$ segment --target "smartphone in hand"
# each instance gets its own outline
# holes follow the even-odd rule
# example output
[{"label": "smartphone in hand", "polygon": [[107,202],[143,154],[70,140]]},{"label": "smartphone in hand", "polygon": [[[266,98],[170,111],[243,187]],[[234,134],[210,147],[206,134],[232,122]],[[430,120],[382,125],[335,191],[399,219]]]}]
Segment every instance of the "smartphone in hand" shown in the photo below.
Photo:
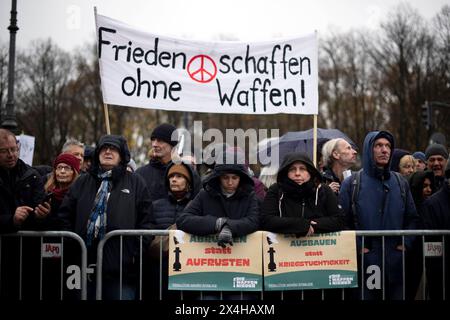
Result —
[{"label": "smartphone in hand", "polygon": [[50,202],[51,198],[52,200],[53,194],[54,193],[50,192],[46,194],[44,198],[43,203],[46,202]]}]

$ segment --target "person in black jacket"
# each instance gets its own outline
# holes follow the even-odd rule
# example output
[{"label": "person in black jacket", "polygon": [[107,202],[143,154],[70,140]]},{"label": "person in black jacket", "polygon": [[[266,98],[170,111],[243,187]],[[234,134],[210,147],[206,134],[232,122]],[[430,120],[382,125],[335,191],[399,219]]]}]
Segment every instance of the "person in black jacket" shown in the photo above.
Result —
[{"label": "person in black jacket", "polygon": [[[446,164],[445,175],[446,179],[441,188],[424,202],[423,207],[423,219],[425,229],[438,230],[450,230],[450,161]],[[442,257],[431,257],[427,259],[426,269],[427,275],[427,280],[429,287],[429,295],[432,300],[443,300],[443,270]],[[450,237],[445,235],[445,282],[446,300],[450,289]],[[442,236],[436,236],[435,239],[431,239],[429,241],[442,242]]]},{"label": "person in black jacket", "polygon": [[[126,165],[129,161],[130,155],[126,141],[124,137],[115,135],[105,135],[99,141],[96,148],[92,166],[88,174],[81,175],[70,188],[61,205],[58,213],[63,229],[73,231],[80,235],[85,240],[88,250],[88,265],[96,262],[96,253],[98,243],[109,231],[121,229],[153,229],[153,217],[151,211],[151,204],[150,195],[146,185],[141,176],[126,171]],[[135,259],[138,263],[139,243],[135,237],[123,237],[123,254],[122,261],[120,261],[120,241],[118,236],[107,242],[104,249],[103,262],[103,286],[102,290],[104,299],[119,299],[120,274],[120,263],[122,263],[123,273],[122,299],[134,299],[136,286]],[[92,298],[94,283],[89,283],[88,288],[88,298]]]},{"label": "person in black jacket", "polygon": [[277,175],[277,183],[272,185],[269,189],[261,208],[262,220],[262,229],[276,233],[289,234],[295,234],[299,236],[307,236],[317,233],[331,232],[341,230],[345,228],[345,223],[343,213],[339,208],[337,199],[330,187],[325,184],[321,183],[321,177],[320,173],[314,166],[306,154],[302,153],[292,153],[286,155],[281,165]]},{"label": "person in black jacket", "polygon": [[[50,204],[44,201],[44,189],[41,177],[37,171],[19,159],[19,147],[15,135],[7,129],[0,129],[0,234],[16,232],[22,230],[35,230],[39,224],[50,212]],[[15,299],[39,298],[39,271],[39,252],[40,247],[39,240],[31,238],[22,239],[22,270],[19,265],[19,238],[1,238],[0,263],[1,275],[0,298]],[[22,276],[22,291],[20,297],[19,282],[20,276]]]},{"label": "person in black jacket", "polygon": [[225,247],[228,244],[232,244],[232,237],[246,235],[257,231],[259,227],[259,211],[257,199],[254,190],[254,183],[244,166],[245,161],[240,154],[235,154],[228,152],[222,154],[221,159],[232,160],[228,161],[217,162],[213,171],[203,183],[203,188],[195,198],[189,204],[181,214],[177,217],[176,222],[178,228],[188,233],[201,236],[214,234],[218,234],[218,245]]},{"label": "person in black jacket", "polygon": [[[420,284],[423,273],[423,248],[422,237],[415,237],[410,250],[406,251],[405,274],[406,299],[411,300],[416,298],[417,294],[422,295],[422,289],[420,288]],[[424,171],[416,171],[407,177],[414,203],[419,217],[417,229],[424,229],[423,216],[423,203],[435,192],[434,175],[432,171],[426,170]]]},{"label": "person in black jacket", "polygon": [[164,123],[154,129],[151,135],[151,143],[150,160],[148,164],[136,170],[136,173],[144,178],[151,196],[151,202],[166,197],[166,190],[164,185],[166,169],[172,162],[172,149],[176,146],[178,142],[172,139],[172,136],[176,130],[176,127],[170,124]]},{"label": "person in black jacket", "polygon": [[[212,172],[203,182],[203,188],[176,219],[177,228],[188,233],[201,236],[217,234],[218,246],[225,247],[233,244],[233,237],[243,236],[257,231],[259,227],[259,212],[258,201],[254,189],[254,183],[245,167],[245,158],[242,153],[229,151],[219,154]],[[257,299],[257,293],[246,293],[241,296],[227,292],[222,297],[226,299]],[[219,299],[218,293],[209,293],[201,298],[208,300],[213,299]]]},{"label": "person in black jacket", "polygon": [[[294,234],[298,236],[310,236],[316,233],[323,233],[337,231],[345,229],[345,222],[343,213],[339,207],[337,197],[330,187],[322,182],[322,176],[305,153],[290,153],[285,156],[277,174],[277,182],[270,187],[261,208],[262,221],[260,229],[281,234]],[[300,299],[300,292],[296,291],[284,292],[283,299]],[[304,293],[304,299],[320,299],[318,290]],[[327,298],[335,298],[339,293],[334,290],[328,290]],[[272,297],[276,293],[269,293],[268,297]]]}]

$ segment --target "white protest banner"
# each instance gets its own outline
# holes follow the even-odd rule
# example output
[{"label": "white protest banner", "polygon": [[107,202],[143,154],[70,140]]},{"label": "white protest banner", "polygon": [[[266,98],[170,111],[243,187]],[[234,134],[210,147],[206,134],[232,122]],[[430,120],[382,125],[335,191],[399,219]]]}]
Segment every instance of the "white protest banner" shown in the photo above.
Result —
[{"label": "white protest banner", "polygon": [[318,114],[318,41],[315,33],[303,37],[251,43],[243,42],[214,42],[190,41],[154,35],[134,28],[122,22],[100,15],[96,15],[96,26],[101,80],[104,103],[117,105],[166,110],[240,114],[275,114],[279,113],[298,114]]},{"label": "white protest banner", "polygon": [[16,139],[19,141],[20,145],[19,158],[29,165],[32,166],[34,153],[35,143],[35,137],[22,134],[20,136],[16,136]]}]

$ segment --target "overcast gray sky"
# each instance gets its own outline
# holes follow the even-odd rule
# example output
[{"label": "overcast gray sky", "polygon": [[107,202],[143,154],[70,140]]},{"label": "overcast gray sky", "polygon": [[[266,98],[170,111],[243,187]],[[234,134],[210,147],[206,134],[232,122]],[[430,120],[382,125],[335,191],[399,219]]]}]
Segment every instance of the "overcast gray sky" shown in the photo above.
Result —
[{"label": "overcast gray sky", "polygon": [[[317,29],[319,34],[326,34],[329,30],[346,31],[352,28],[377,28],[379,23],[400,0],[307,0],[229,0],[223,1],[207,0],[45,0],[17,0],[19,30],[16,41],[20,48],[28,47],[31,40],[49,37],[66,50],[80,46],[87,42],[93,42],[95,33],[93,7],[97,6],[98,13],[114,18],[156,34],[187,38],[209,40],[217,40],[219,34],[244,41],[259,40],[267,40],[279,37],[288,37],[303,34]],[[406,0],[425,18],[430,20],[448,0]],[[9,13],[11,6],[11,0],[0,0],[0,43],[9,43]]]}]

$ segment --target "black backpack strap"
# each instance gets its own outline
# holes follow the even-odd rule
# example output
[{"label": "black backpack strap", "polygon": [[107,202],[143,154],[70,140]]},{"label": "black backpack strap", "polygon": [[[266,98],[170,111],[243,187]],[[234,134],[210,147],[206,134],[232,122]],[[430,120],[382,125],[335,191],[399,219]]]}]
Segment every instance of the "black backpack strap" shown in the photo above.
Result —
[{"label": "black backpack strap", "polygon": [[354,228],[357,229],[358,223],[358,213],[356,207],[356,202],[358,198],[360,186],[361,176],[362,169],[352,174],[352,181],[351,185],[352,185],[351,205],[353,217]]}]

